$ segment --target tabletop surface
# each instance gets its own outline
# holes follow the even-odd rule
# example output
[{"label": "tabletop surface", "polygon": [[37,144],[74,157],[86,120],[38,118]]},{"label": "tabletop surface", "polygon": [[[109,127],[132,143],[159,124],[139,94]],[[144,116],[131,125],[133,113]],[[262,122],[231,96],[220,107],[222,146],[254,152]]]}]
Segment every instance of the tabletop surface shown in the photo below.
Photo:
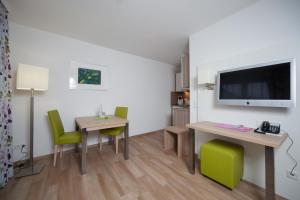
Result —
[{"label": "tabletop surface", "polygon": [[187,128],[191,128],[205,133],[209,133],[222,136],[228,137],[245,141],[262,145],[276,148],[280,146],[284,140],[288,137],[288,133],[282,133],[279,135],[259,134],[254,132],[254,128],[249,131],[245,132],[241,132],[236,130],[217,127],[218,123],[206,121],[201,121],[203,122],[199,122],[188,124],[186,126]]},{"label": "tabletop surface", "polygon": [[105,119],[101,120],[97,119],[98,118],[94,116],[90,117],[90,116],[88,117],[79,117],[75,118],[75,121],[78,126],[81,129],[85,129],[86,127],[86,131],[100,130],[103,129],[118,127],[125,126],[128,121],[129,120],[121,118],[113,116],[112,115],[111,119]]}]

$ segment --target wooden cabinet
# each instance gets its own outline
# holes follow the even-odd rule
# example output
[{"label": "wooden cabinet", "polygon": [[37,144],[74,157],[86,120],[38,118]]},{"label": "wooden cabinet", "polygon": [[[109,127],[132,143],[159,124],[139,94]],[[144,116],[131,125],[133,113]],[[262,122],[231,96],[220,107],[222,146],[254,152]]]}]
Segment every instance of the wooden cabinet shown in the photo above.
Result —
[{"label": "wooden cabinet", "polygon": [[181,56],[181,71],[180,73],[176,73],[175,80],[175,85],[176,91],[184,91],[189,89],[189,55],[187,54]]},{"label": "wooden cabinet", "polygon": [[189,89],[189,54],[186,54],[181,56],[181,78],[182,88],[185,89]]},{"label": "wooden cabinet", "polygon": [[173,107],[172,110],[172,125],[175,126],[183,128],[185,128],[185,125],[189,123],[189,108],[181,107]]},{"label": "wooden cabinet", "polygon": [[183,90],[182,74],[183,73],[176,73],[175,80],[176,80],[175,87],[177,92],[182,92]]}]

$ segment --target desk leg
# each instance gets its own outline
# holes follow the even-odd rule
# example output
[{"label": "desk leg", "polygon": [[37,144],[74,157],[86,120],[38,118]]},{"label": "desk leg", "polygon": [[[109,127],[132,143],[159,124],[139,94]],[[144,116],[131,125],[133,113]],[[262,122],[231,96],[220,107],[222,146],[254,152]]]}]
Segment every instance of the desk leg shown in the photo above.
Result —
[{"label": "desk leg", "polygon": [[195,130],[190,128],[189,131],[188,138],[189,136],[189,150],[188,163],[188,167],[189,171],[191,174],[195,174],[195,159],[194,155],[195,147]]},{"label": "desk leg", "polygon": [[266,185],[265,194],[265,199],[268,200],[274,200],[275,198],[275,192],[274,173],[274,151],[273,147],[271,147],[265,146],[265,187]]},{"label": "desk leg", "polygon": [[87,169],[86,162],[87,162],[86,159],[86,152],[87,138],[87,134],[88,134],[86,130],[87,129],[82,129],[82,141],[81,156],[81,173],[82,175],[86,174]]},{"label": "desk leg", "polygon": [[128,156],[129,152],[129,123],[126,123],[125,129],[124,132],[124,138],[125,136],[124,141],[124,159],[127,160],[129,159],[129,154]]},{"label": "desk leg", "polygon": [[76,153],[79,152],[79,144],[75,144],[75,151]]}]

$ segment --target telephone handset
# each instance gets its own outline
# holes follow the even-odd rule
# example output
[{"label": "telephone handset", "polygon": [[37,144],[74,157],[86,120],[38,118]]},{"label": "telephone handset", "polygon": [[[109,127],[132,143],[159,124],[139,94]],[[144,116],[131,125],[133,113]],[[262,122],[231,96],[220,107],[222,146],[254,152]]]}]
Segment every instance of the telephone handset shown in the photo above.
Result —
[{"label": "telephone handset", "polygon": [[268,121],[264,121],[261,126],[261,130],[264,132],[268,132],[270,127],[270,123]]},{"label": "telephone handset", "polygon": [[261,125],[261,126],[256,129],[255,128],[255,132],[264,134],[267,133],[277,134],[280,133],[280,124],[271,124],[271,123],[267,121],[263,121]]}]

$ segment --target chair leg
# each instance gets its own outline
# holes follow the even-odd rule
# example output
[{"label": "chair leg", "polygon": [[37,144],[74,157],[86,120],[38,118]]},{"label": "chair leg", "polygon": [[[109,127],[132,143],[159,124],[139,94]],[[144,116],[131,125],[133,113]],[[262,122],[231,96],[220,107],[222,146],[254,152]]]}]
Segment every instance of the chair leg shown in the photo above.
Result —
[{"label": "chair leg", "polygon": [[63,152],[63,145],[60,145],[60,158],[62,158]]},{"label": "chair leg", "polygon": [[55,168],[56,162],[57,153],[58,149],[58,145],[55,145],[54,148],[54,156],[53,165]]},{"label": "chair leg", "polygon": [[118,136],[115,136],[115,149],[117,155],[118,153]]},{"label": "chair leg", "polygon": [[87,154],[88,150],[88,143],[86,146],[85,152],[86,151]]},{"label": "chair leg", "polygon": [[102,137],[100,133],[98,138],[99,142],[99,149],[101,152],[102,148]]}]

